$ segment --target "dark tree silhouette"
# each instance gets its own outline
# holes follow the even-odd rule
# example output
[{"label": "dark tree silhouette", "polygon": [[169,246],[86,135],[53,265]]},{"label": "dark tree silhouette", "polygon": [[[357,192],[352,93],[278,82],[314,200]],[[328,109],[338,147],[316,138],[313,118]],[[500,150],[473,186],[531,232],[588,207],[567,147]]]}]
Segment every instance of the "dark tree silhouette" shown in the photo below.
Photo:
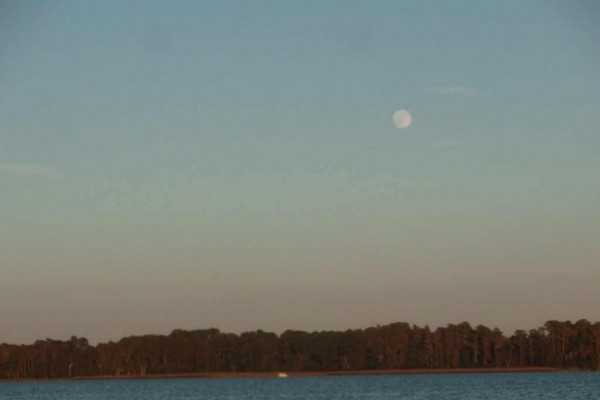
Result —
[{"label": "dark tree silhouette", "polygon": [[91,346],[85,338],[72,337],[67,341],[45,339],[30,345],[0,344],[0,379],[50,379],[89,376],[137,376],[185,373],[297,371],[343,371],[430,368],[550,367],[564,369],[600,370],[600,322],[592,323],[586,320],[573,322],[552,320],[545,323],[542,327],[528,331],[519,330],[507,338],[498,328],[491,329],[480,324],[474,328],[467,322],[440,327],[433,331],[428,327],[411,326],[402,322],[356,330],[311,332],[289,330],[280,335],[260,330],[236,334],[221,332],[217,329],[191,330],[175,330],[169,335],[150,335],[126,337],[118,341]]}]

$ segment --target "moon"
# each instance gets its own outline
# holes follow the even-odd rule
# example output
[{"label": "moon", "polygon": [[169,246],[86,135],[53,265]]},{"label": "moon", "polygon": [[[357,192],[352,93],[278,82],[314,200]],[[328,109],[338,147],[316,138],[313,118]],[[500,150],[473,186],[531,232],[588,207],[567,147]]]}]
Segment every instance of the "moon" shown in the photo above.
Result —
[{"label": "moon", "polygon": [[411,125],[412,121],[412,117],[411,114],[406,110],[402,109],[397,111],[393,114],[393,123],[395,127],[399,129],[403,129],[407,128]]}]

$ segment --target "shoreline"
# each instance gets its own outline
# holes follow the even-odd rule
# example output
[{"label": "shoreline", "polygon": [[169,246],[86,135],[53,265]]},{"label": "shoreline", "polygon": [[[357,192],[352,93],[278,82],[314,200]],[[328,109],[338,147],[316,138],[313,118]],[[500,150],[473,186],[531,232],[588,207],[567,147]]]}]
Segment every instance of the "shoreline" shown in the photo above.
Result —
[{"label": "shoreline", "polygon": [[[448,374],[476,374],[499,373],[523,373],[546,372],[585,372],[584,370],[576,369],[560,369],[548,367],[503,367],[501,368],[493,367],[491,368],[454,368],[432,369],[399,369],[381,370],[329,371],[307,372],[285,372],[288,377],[320,377],[343,376],[370,375],[425,375]],[[189,379],[193,378],[218,379],[245,378],[278,378],[279,371],[273,371],[271,372],[230,372],[196,373],[155,374],[137,375],[109,375],[87,376],[79,376],[68,378],[50,378],[0,379],[0,383],[7,382],[41,382],[64,381],[109,380],[167,379]]]}]

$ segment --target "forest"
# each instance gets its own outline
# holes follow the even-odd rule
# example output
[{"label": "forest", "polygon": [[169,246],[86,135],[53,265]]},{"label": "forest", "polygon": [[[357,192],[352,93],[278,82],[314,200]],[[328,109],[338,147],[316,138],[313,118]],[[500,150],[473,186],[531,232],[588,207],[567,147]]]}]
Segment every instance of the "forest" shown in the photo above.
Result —
[{"label": "forest", "polygon": [[148,335],[127,337],[115,342],[100,343],[93,347],[86,338],[73,337],[65,341],[46,339],[27,345],[0,344],[0,379],[51,379],[102,376],[143,376],[169,374],[229,372],[233,373],[278,371],[299,372],[348,371],[403,369],[420,369],[549,367],[563,369],[600,370],[600,322],[592,323],[586,320],[575,321],[547,321],[541,328],[526,331],[518,329],[512,336],[505,336],[499,329],[478,325],[474,327],[466,322],[440,327],[434,330],[402,322],[362,329],[311,332],[288,330],[279,335],[259,330],[237,334],[221,332],[217,329],[187,330],[175,330],[168,335]]}]

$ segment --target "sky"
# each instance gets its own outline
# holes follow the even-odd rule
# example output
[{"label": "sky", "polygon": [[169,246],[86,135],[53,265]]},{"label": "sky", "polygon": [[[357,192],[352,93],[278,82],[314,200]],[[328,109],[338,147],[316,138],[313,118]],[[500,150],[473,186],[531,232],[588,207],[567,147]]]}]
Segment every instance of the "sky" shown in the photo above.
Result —
[{"label": "sky", "polygon": [[[598,115],[600,108],[600,7],[596,1],[372,1],[176,1],[6,1],[0,7],[0,343],[30,343],[38,339],[83,336],[96,343],[131,335],[216,327],[226,332],[349,329],[401,321],[434,327],[464,321],[511,331],[535,328],[552,319],[600,321],[597,304],[600,279],[600,141]],[[393,113],[407,109],[413,120],[402,130],[393,124]]]}]

